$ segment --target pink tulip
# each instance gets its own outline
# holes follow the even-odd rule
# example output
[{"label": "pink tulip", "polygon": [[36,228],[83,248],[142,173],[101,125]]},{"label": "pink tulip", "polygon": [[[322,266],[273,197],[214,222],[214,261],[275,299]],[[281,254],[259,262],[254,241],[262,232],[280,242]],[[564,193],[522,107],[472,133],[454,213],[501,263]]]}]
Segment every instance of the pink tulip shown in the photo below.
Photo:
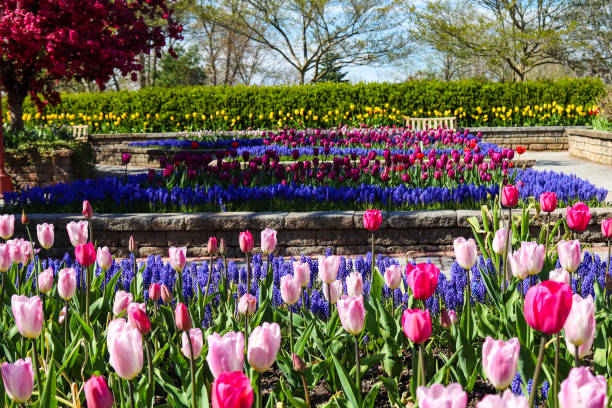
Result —
[{"label": "pink tulip", "polygon": [[501,197],[502,206],[510,208],[514,207],[518,204],[519,192],[515,185],[507,185],[502,188]]},{"label": "pink tulip", "polygon": [[338,312],[343,327],[349,334],[357,335],[361,332],[364,326],[365,318],[365,309],[362,295],[355,295],[351,296],[343,296],[337,303]]},{"label": "pink tulip", "polygon": [[423,300],[429,299],[435,292],[437,286],[439,275],[439,269],[434,264],[422,263],[414,265],[409,263],[406,267],[407,277],[407,282],[413,292],[413,294],[416,299]]},{"label": "pink tulip", "polygon": [[133,236],[130,236],[128,243],[128,249],[130,253],[135,254],[136,254],[137,250],[137,248],[135,240]]},{"label": "pink tulip", "polygon": [[262,325],[255,328],[249,337],[247,354],[249,363],[253,369],[260,373],[267,371],[274,363],[280,347],[281,339],[281,331],[279,325],[275,323],[271,323],[264,322]]},{"label": "pink tulip", "polygon": [[161,297],[164,303],[168,305],[172,302],[173,298],[171,290],[165,285],[163,283],[161,286]]},{"label": "pink tulip", "polygon": [[291,275],[286,275],[281,278],[280,283],[281,296],[284,302],[288,305],[293,305],[298,301],[301,294],[301,287],[299,281]]},{"label": "pink tulip", "polygon": [[113,259],[112,260],[112,255],[109,250],[107,246],[103,246],[105,247],[98,247],[97,252],[96,260],[98,265],[103,271],[107,271],[112,265]]},{"label": "pink tulip", "polygon": [[471,238],[467,240],[462,237],[458,237],[460,238],[455,239],[453,243],[455,256],[457,262],[463,269],[468,270],[472,268],[476,262],[477,258],[477,254],[476,245],[475,241]]},{"label": "pink tulip", "polygon": [[612,218],[607,218],[602,221],[601,228],[601,232],[604,237],[608,238],[608,239],[612,237]]},{"label": "pink tulip", "polygon": [[483,363],[483,368],[486,375],[490,382],[494,385],[496,389],[501,390],[506,389],[512,382],[515,376],[518,366],[518,361],[520,350],[520,344],[518,338],[513,338],[507,341],[499,340],[495,340],[487,335],[482,349]]},{"label": "pink tulip", "polygon": [[505,390],[502,396],[497,395],[493,394],[487,395],[477,404],[477,408],[528,408],[528,401],[526,397],[514,395],[511,390]]},{"label": "pink tulip", "polygon": [[326,257],[320,256],[318,258],[318,275],[320,280],[325,283],[330,283],[336,280],[340,263],[339,257],[331,255]]},{"label": "pink tulip", "polygon": [[368,230],[373,232],[379,229],[382,222],[382,215],[380,210],[373,209],[369,209],[364,212],[363,218],[364,228]]},{"label": "pink tulip", "polygon": [[207,244],[207,251],[209,255],[215,255],[217,252],[218,248],[217,241],[216,237],[210,237]]},{"label": "pink tulip", "polygon": [[226,255],[227,249],[225,243],[224,238],[221,238],[220,241],[218,251],[219,249],[219,254],[223,256]]},{"label": "pink tulip", "polygon": [[62,325],[65,319],[67,310],[66,306],[64,306],[60,311],[60,313],[58,318],[58,322],[61,326]]},{"label": "pink tulip", "polygon": [[[325,299],[329,301],[332,305],[337,303],[338,299],[341,297],[343,290],[342,282],[340,280],[336,280],[331,283],[332,284],[322,283],[322,289]],[[331,314],[331,309],[330,312]]]},{"label": "pink tulip", "polygon": [[144,303],[137,303],[133,302],[128,305],[127,309],[127,313],[128,319],[130,324],[139,331],[142,335],[148,334],[151,330],[151,323],[146,311],[146,307]]},{"label": "pink tulip", "polygon": [[207,336],[208,352],[206,360],[212,374],[216,378],[225,373],[243,370],[244,358],[244,335],[240,332],[231,332],[231,331],[222,336],[217,333]]},{"label": "pink tulip", "polygon": [[440,314],[440,322],[442,327],[446,329],[450,329],[457,321],[456,311],[452,310],[443,309]]},{"label": "pink tulip", "polygon": [[363,281],[361,273],[357,272],[353,272],[346,277],[347,294],[350,296],[356,296],[363,295]]},{"label": "pink tulip", "polygon": [[54,280],[53,279],[53,271],[51,268],[47,268],[39,274],[38,279],[38,287],[40,292],[45,294],[51,291],[53,287]]},{"label": "pink tulip", "polygon": [[574,294],[572,298],[572,303],[570,312],[564,325],[565,338],[568,349],[572,346],[572,351],[575,355],[575,347],[579,347],[579,357],[584,356],[590,349],[593,343],[596,329],[595,310],[595,306],[591,294],[587,298],[583,298],[578,294]]},{"label": "pink tulip", "polygon": [[108,386],[104,377],[102,376],[96,376],[95,374],[84,384],[84,391],[88,408],[112,408],[114,403],[114,399],[111,391]]},{"label": "pink tulip", "polygon": [[570,312],[572,305],[572,291],[569,284],[550,281],[545,281],[537,285],[531,287],[526,294],[524,304],[524,313],[527,323],[533,328],[539,331],[550,335],[558,333],[563,327]]},{"label": "pink tulip", "polygon": [[522,242],[520,249],[508,255],[508,258],[512,275],[522,280],[528,276],[538,274],[542,269],[546,253],[546,249],[543,244],[539,245],[535,242]]},{"label": "pink tulip", "polygon": [[551,270],[549,273],[549,280],[559,282],[565,283],[569,285],[571,282],[571,278],[569,273],[560,267],[559,269]]},{"label": "pink tulip", "polygon": [[118,290],[115,295],[113,307],[113,312],[114,316],[117,316],[127,309],[128,305],[133,302],[133,294],[129,293],[122,290]]},{"label": "pink tulip", "polygon": [[131,380],[142,370],[143,364],[143,356],[142,337],[140,331],[127,323],[125,319],[121,318],[110,322],[107,331],[107,346],[110,357],[109,362],[119,377],[126,380]]},{"label": "pink tulip", "polygon": [[192,328],[192,321],[187,307],[184,303],[179,302],[176,307],[175,312],[175,323],[178,330],[183,331],[187,331]]},{"label": "pink tulip", "polygon": [[387,267],[384,273],[384,278],[385,282],[389,289],[393,290],[399,287],[402,282],[402,278],[401,274],[402,274],[400,266],[396,265],[391,265]]},{"label": "pink tulip", "polygon": [[[193,328],[189,330],[189,336],[191,339],[191,343],[193,350],[193,360],[197,359],[200,355],[202,350],[203,344],[203,337],[201,329],[197,328]],[[191,358],[191,352],[190,348],[189,339],[187,336],[187,332],[182,332],[182,346],[181,350],[183,354],[186,358]]]},{"label": "pink tulip", "polygon": [[557,197],[555,193],[553,192],[544,192],[539,196],[540,207],[542,211],[550,213],[554,211],[556,209],[557,205]]},{"label": "pink tulip", "polygon": [[[496,231],[493,239],[492,246],[493,252],[499,255],[503,255],[505,251],[507,246],[509,246],[507,240],[507,230],[502,228]],[[512,250],[508,247],[508,251]],[[510,239],[511,241],[511,236]]]},{"label": "pink tulip", "polygon": [[15,264],[20,264],[26,265],[31,255],[33,255],[33,251],[30,242],[20,238],[20,239],[7,240],[7,245],[9,246],[9,250],[12,262]]},{"label": "pink tulip", "polygon": [[86,243],[88,244],[84,244],[78,245],[75,249],[75,256],[78,262],[84,267],[88,267],[94,264],[96,260],[96,254],[94,246],[91,242]]},{"label": "pink tulip", "polygon": [[455,383],[451,383],[446,387],[440,384],[434,384],[429,388],[422,386],[417,388],[417,398],[419,408],[465,408],[467,404],[467,395],[460,385]]},{"label": "pink tulip", "polygon": [[236,371],[231,373],[225,373],[215,378],[212,387],[212,408],[251,408],[253,403],[253,391],[250,380],[240,371]]},{"label": "pink tulip", "polygon": [[76,272],[74,268],[64,268],[59,271],[58,278],[57,290],[60,297],[65,300],[70,300],[74,296],[76,289],[77,282],[76,277]]},{"label": "pink tulip", "polygon": [[571,207],[567,207],[566,221],[570,229],[580,232],[584,231],[587,227],[591,217],[590,209],[586,204],[582,202],[578,202]]},{"label": "pink tulip", "polygon": [[242,252],[246,254],[250,253],[253,250],[254,246],[254,240],[252,235],[249,230],[242,232],[239,235],[239,245]]},{"label": "pink tulip", "polygon": [[249,315],[253,314],[256,308],[257,304],[257,299],[252,295],[247,293],[241,297],[239,301],[238,308],[239,313],[244,316],[245,315]]},{"label": "pink tulip", "polygon": [[565,241],[563,240],[558,243],[557,248],[558,252],[559,260],[561,267],[570,273],[573,273],[578,267],[581,261],[581,251],[580,244],[579,240]]},{"label": "pink tulip", "polygon": [[560,391],[558,395],[561,408],[603,408],[607,407],[607,383],[605,377],[600,375],[594,377],[587,367],[576,367],[571,370],[568,377],[561,383]]},{"label": "pink tulip", "polygon": [[432,325],[429,310],[413,309],[406,309],[402,316],[402,327],[405,334],[412,342],[419,344],[424,342],[430,338],[432,331]]},{"label": "pink tulip", "polygon": [[14,232],[14,221],[15,223],[14,215],[9,215],[5,214],[5,215],[0,216],[0,237],[5,240],[7,240],[11,238]]},{"label": "pink tulip", "polygon": [[152,283],[149,288],[149,298],[153,301],[158,301],[161,297],[161,285],[158,283]]},{"label": "pink tulip", "polygon": [[301,287],[307,287],[310,282],[310,277],[311,273],[309,263],[303,263],[300,261],[293,261],[293,267],[294,275],[299,282]]},{"label": "pink tulip", "polygon": [[261,232],[261,249],[264,254],[271,254],[275,250],[277,243],[277,230],[267,228]]},{"label": "pink tulip", "polygon": [[12,261],[11,252],[11,248],[9,245],[5,244],[0,244],[0,272],[5,272],[9,270],[13,262]]},{"label": "pink tulip", "polygon": [[169,247],[169,258],[171,267],[178,273],[182,272],[185,267],[186,263],[186,259],[187,247]]},{"label": "pink tulip", "polygon": [[70,241],[73,247],[87,243],[88,237],[88,221],[81,221],[77,222],[71,221],[66,226]]},{"label": "pink tulip", "polygon": [[42,332],[43,319],[42,300],[37,296],[28,297],[26,296],[13,295],[11,299],[11,308],[18,330],[22,336],[26,338],[35,339]]},{"label": "pink tulip", "polygon": [[47,250],[53,246],[54,240],[54,228],[53,224],[42,223],[37,225],[37,237],[41,247]]},{"label": "pink tulip", "polygon": [[83,202],[82,209],[82,213],[83,217],[87,219],[91,219],[93,216],[93,209],[89,201],[88,200],[84,200]]},{"label": "pink tulip", "polygon": [[2,362],[0,369],[4,385],[4,389],[9,397],[16,402],[21,404],[27,402],[30,398],[33,392],[34,382],[34,372],[32,366],[32,362],[30,357],[26,357],[26,359],[20,359],[11,364],[7,362]]}]

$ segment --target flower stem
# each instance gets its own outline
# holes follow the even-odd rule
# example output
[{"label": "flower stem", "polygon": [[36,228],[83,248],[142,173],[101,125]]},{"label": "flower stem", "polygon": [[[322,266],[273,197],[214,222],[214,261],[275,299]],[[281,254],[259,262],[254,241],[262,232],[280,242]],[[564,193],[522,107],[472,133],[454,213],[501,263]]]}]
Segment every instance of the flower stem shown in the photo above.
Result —
[{"label": "flower stem", "polygon": [[310,403],[308,387],[306,382],[305,377],[303,373],[301,373],[302,384],[304,389],[306,405],[310,408],[311,404]]},{"label": "flower stem", "polygon": [[506,234],[506,243],[504,247],[504,253],[502,261],[503,263],[503,269],[502,282],[506,279],[507,273],[507,271],[508,249],[511,248],[511,243],[509,242],[510,238],[511,224],[512,224],[511,217],[511,208],[508,208],[508,222]]},{"label": "flower stem", "polygon": [[356,381],[357,387],[359,394],[361,394],[361,390],[360,369],[360,364],[359,347],[359,343],[358,336],[356,335],[354,336],[355,344],[355,349],[356,377]]},{"label": "flower stem", "polygon": [[372,256],[371,269],[371,274],[370,279],[373,279],[374,270],[375,260],[375,235],[373,231],[372,233],[372,237],[371,252]]},{"label": "flower stem", "polygon": [[542,364],[544,356],[544,351],[546,340],[546,336],[542,334],[540,345],[537,363],[535,368],[531,391],[529,399],[528,407],[533,407],[534,405],[536,395],[538,386],[538,379]]},{"label": "flower stem", "polygon": [[188,340],[190,352],[190,363],[192,396],[192,402],[193,408],[197,408],[197,397],[195,385],[195,361],[193,353],[193,347],[191,337],[189,331],[186,332]]},{"label": "flower stem", "polygon": [[289,309],[289,314],[290,320],[289,318],[290,326],[289,334],[290,342],[290,355],[294,354],[293,353],[293,318],[292,305],[288,305]]},{"label": "flower stem", "polygon": [[263,408],[262,401],[262,396],[261,381],[263,374],[264,373],[258,373],[257,382],[257,408]]},{"label": "flower stem", "polygon": [[426,377],[424,359],[424,355],[423,351],[424,347],[422,342],[420,345],[419,343],[419,364],[420,378],[421,384],[422,386],[426,386]]},{"label": "flower stem", "polygon": [[555,338],[555,353],[554,372],[553,395],[554,406],[557,407],[558,405],[558,370],[559,358],[560,338],[559,333],[556,333]]},{"label": "flower stem", "polygon": [[90,271],[90,267],[87,267],[86,270],[86,321],[87,325],[90,325],[90,315],[89,311],[90,307],[90,282],[91,278]]},{"label": "flower stem", "polygon": [[211,277],[213,273],[213,262],[212,264],[213,258],[211,254],[210,256],[210,265],[208,277],[205,292],[204,297],[204,301],[206,301],[206,298],[208,295],[211,279]]},{"label": "flower stem", "polygon": [[248,337],[248,316],[249,315],[245,314],[244,332],[244,339],[245,347],[247,347]]},{"label": "flower stem", "polygon": [[39,393],[40,396],[42,393],[42,385],[38,364],[38,353],[36,341],[37,339],[35,338],[33,339],[32,340],[32,346],[34,357],[34,370],[36,374],[37,381]]},{"label": "flower stem", "polygon": [[579,367],[580,365],[579,348],[579,346],[575,346],[574,361],[575,359],[575,367]]},{"label": "flower stem", "polygon": [[244,255],[246,255],[247,273],[247,293],[250,293],[251,283],[250,268],[249,257],[248,253]]},{"label": "flower stem", "polygon": [[545,246],[546,255],[548,253],[548,249],[550,228],[550,222],[551,214],[549,211],[547,214],[546,237]]},{"label": "flower stem", "polygon": [[70,310],[68,300],[66,300],[65,303],[65,308],[66,310],[64,320],[64,344],[66,349],[68,345],[69,329],[69,324],[70,316],[69,312]]},{"label": "flower stem", "polygon": [[135,408],[135,404],[133,392],[133,389],[131,381],[127,380],[129,395],[130,396],[131,408]]},{"label": "flower stem", "polygon": [[331,298],[331,286],[330,288],[331,283],[329,284],[327,284],[328,294],[328,306],[329,316],[328,321],[331,320],[332,311]]},{"label": "flower stem", "polygon": [[148,382],[147,397],[147,408],[152,407],[153,405],[153,398],[155,394],[155,388],[154,390],[155,384],[153,378],[153,365],[151,353],[151,347],[148,337],[144,337],[147,360],[147,378]]}]

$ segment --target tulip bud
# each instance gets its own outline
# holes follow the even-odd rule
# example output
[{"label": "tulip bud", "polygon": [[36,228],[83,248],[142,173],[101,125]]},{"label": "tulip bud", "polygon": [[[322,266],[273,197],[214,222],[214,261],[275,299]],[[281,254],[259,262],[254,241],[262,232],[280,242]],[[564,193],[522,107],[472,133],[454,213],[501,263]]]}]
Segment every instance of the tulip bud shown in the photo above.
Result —
[{"label": "tulip bud", "polygon": [[501,201],[503,206],[509,208],[515,207],[517,205],[519,196],[519,192],[516,186],[512,185],[507,185],[502,188],[501,197]]},{"label": "tulip bud", "polygon": [[[190,346],[189,339],[191,339],[191,347],[193,350],[193,358],[196,359],[200,356],[203,345],[203,338],[201,329],[197,328],[193,328],[186,332],[182,332],[182,345],[181,350],[184,356],[191,359],[191,351]],[[189,338],[187,337],[189,334]]]},{"label": "tulip bud", "polygon": [[249,315],[253,314],[256,308],[257,304],[257,299],[252,295],[247,293],[240,298],[238,306],[238,310],[241,315]]},{"label": "tulip bud", "polygon": [[365,320],[365,310],[362,295],[350,296],[352,297],[344,296],[337,303],[338,312],[343,327],[349,334],[357,335],[362,332]]},{"label": "tulip bud", "polygon": [[427,300],[433,295],[437,287],[439,276],[439,269],[434,264],[422,263],[413,266],[410,262],[406,267],[407,275],[407,282],[412,291],[415,298],[421,300]]},{"label": "tulip bud", "polygon": [[179,302],[176,307],[175,312],[175,321],[177,329],[183,331],[187,331],[192,328],[192,321],[187,308],[185,304]]},{"label": "tulip bud", "polygon": [[37,225],[37,236],[41,247],[47,250],[53,246],[54,240],[54,226],[51,224],[44,223]]},{"label": "tulip bud", "polygon": [[172,267],[176,272],[181,273],[185,267],[186,263],[186,259],[187,247],[169,247],[169,260]]},{"label": "tulip bud", "polygon": [[239,245],[242,252],[246,254],[250,253],[253,250],[254,246],[254,240],[249,230],[242,232],[239,235]]},{"label": "tulip bud", "polygon": [[518,361],[520,349],[520,344],[518,338],[513,338],[507,341],[499,340],[495,340],[491,337],[487,336],[483,345],[482,353],[483,359],[483,368],[487,377],[496,389],[501,390],[506,388],[510,385],[514,378],[518,367]]},{"label": "tulip bud", "polygon": [[432,330],[431,319],[429,310],[411,309],[406,309],[403,314],[401,323],[405,335],[413,342],[419,344],[424,342],[430,338]]},{"label": "tulip bud", "polygon": [[540,196],[539,200],[542,211],[550,213],[554,211],[556,209],[557,203],[557,197],[555,193],[553,192],[545,192],[540,195]]},{"label": "tulip bud", "polygon": [[397,265],[391,265],[386,268],[384,274],[384,278],[385,282],[389,289],[393,290],[399,287],[402,281],[401,273],[401,268]]},{"label": "tulip bud", "polygon": [[88,408],[112,408],[114,401],[112,393],[109,388],[104,377],[94,375],[84,384],[84,391]]},{"label": "tulip bud", "polygon": [[76,290],[76,271],[72,268],[64,268],[59,271],[58,280],[57,290],[60,297],[65,300],[69,300],[73,297]]},{"label": "tulip bud", "polygon": [[152,283],[149,288],[149,298],[154,301],[158,301],[161,297],[161,285],[158,283]]},{"label": "tulip bud", "polygon": [[0,237],[5,240],[7,240],[11,238],[14,232],[14,223],[15,219],[14,215],[5,215],[0,216]]},{"label": "tulip bud", "polygon": [[450,329],[456,322],[457,318],[456,314],[454,310],[451,310],[443,309],[440,314],[440,322],[442,327],[446,329]]},{"label": "tulip bud", "polygon": [[148,334],[151,330],[151,323],[149,318],[146,312],[146,307],[144,303],[133,303],[133,302],[128,305],[127,309],[128,319],[131,325],[140,331],[141,334],[144,335]]},{"label": "tulip bud", "polygon": [[91,205],[89,201],[88,200],[84,200],[83,203],[83,207],[82,211],[83,217],[87,219],[91,219],[93,215],[93,210]]},{"label": "tulip bud", "polygon": [[612,237],[612,218],[608,218],[604,220],[603,219],[601,226],[601,232],[603,236],[609,239]]},{"label": "tulip bud", "polygon": [[107,246],[103,246],[105,247],[98,247],[97,252],[96,260],[98,265],[103,271],[107,271],[112,265],[112,255],[109,250]]},{"label": "tulip bud", "polygon": [[293,369],[297,372],[304,372],[307,368],[305,363],[297,354],[293,353],[292,356]]},{"label": "tulip bud", "polygon": [[21,221],[23,225],[27,225],[29,222],[29,220],[25,212],[25,210],[22,210],[22,214]]},{"label": "tulip bud", "polygon": [[219,251],[220,255],[225,256],[227,252],[227,249],[225,243],[224,238],[221,238],[219,246]]},{"label": "tulip bud", "polygon": [[281,336],[280,326],[276,323],[271,323],[265,322],[260,326],[256,327],[252,332],[249,337],[247,355],[249,363],[254,370],[260,373],[267,371],[274,363],[280,348]]},{"label": "tulip bud", "polygon": [[242,332],[234,332],[230,331],[221,336],[217,333],[207,336],[208,352],[206,357],[206,361],[214,378],[216,378],[224,373],[243,370],[244,361],[244,337]]},{"label": "tulip bud", "polygon": [[161,287],[161,297],[164,303],[168,305],[172,302],[173,298],[172,292],[170,290],[166,285],[162,284]]},{"label": "tulip bud", "polygon": [[43,317],[42,302],[38,296],[29,297],[25,296],[13,295],[11,299],[11,308],[18,330],[23,337],[31,339],[35,339],[41,333],[43,324]]},{"label": "tulip bud", "polygon": [[363,281],[361,273],[357,272],[352,272],[348,277],[347,275],[346,280],[347,294],[350,296],[354,296],[363,295]]},{"label": "tulip bud", "polygon": [[584,231],[587,227],[592,215],[589,208],[586,204],[582,202],[578,202],[571,207],[567,207],[566,218],[567,223],[570,229],[575,231],[580,232]]},{"label": "tulip bud", "polygon": [[214,255],[216,254],[218,249],[217,245],[217,241],[216,237],[210,237],[207,244],[207,251],[209,255]]},{"label": "tulip bud", "polygon": [[51,291],[53,287],[53,270],[50,268],[48,268],[39,274],[38,279],[38,285],[40,293],[47,293]]},{"label": "tulip bud", "polygon": [[275,249],[277,244],[277,240],[276,236],[278,231],[272,229],[266,228],[261,233],[261,249],[264,254],[269,254],[273,253]]},{"label": "tulip bud", "polygon": [[369,209],[364,212],[363,219],[364,228],[372,232],[376,231],[379,229],[382,222],[382,215],[380,210],[373,209]]},{"label": "tulip bud", "polygon": [[117,316],[127,309],[128,305],[132,302],[133,298],[132,294],[122,290],[118,290],[115,295],[113,307],[113,312],[114,316]]},{"label": "tulip bud", "polygon": [[130,253],[136,253],[137,250],[135,241],[133,236],[130,236],[128,245],[128,249]]}]

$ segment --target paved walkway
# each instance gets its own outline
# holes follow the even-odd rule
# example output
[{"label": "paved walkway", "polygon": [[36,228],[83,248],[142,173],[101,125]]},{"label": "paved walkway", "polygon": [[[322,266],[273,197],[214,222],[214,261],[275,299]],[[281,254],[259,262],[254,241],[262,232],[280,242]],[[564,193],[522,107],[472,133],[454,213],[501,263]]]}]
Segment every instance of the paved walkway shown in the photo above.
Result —
[{"label": "paved walkway", "polygon": [[550,170],[570,174],[574,174],[579,177],[586,179],[595,185],[600,188],[605,188],[609,191],[605,202],[612,202],[612,167],[587,161],[579,158],[571,157],[568,152],[528,152],[521,155],[521,159],[532,159],[536,161],[533,169],[544,170]]}]

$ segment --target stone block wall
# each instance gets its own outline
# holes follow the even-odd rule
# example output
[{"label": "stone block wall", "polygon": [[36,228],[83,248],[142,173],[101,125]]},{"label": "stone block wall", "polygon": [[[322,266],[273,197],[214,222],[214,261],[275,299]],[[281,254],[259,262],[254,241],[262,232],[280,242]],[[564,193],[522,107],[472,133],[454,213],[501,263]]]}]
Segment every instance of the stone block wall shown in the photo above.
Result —
[{"label": "stone block wall", "polygon": [[14,190],[21,190],[29,187],[49,185],[61,182],[68,182],[72,180],[72,161],[73,151],[69,149],[61,149],[41,154],[37,149],[13,153],[7,150],[5,157],[5,168],[7,172],[11,177],[13,184]]},{"label": "stone block wall", "polygon": [[[566,151],[568,148],[568,141],[567,132],[574,127],[554,126],[538,127],[492,127],[470,128],[470,133],[476,134],[481,131],[483,141],[496,144],[503,147],[514,149],[520,145],[531,151]],[[576,129],[584,127],[575,127]]]},{"label": "stone block wall", "polygon": [[608,132],[589,129],[573,129],[568,131],[569,151],[570,155],[576,157],[588,160],[594,162],[607,165],[612,166],[612,132]]},{"label": "stone block wall", "polygon": [[[310,255],[323,254],[328,246],[337,254],[364,254],[370,250],[372,234],[363,228],[363,212],[340,211],[336,212],[245,212],[170,214],[100,214],[93,217],[94,237],[98,244],[110,247],[114,255],[126,256],[130,236],[134,236],[140,258],[153,254],[167,256],[169,246],[187,246],[189,257],[201,257],[206,255],[206,246],[209,236],[225,239],[229,257],[242,257],[238,244],[238,233],[247,229],[253,233],[256,245],[260,245],[259,232],[266,228],[275,228],[278,232],[277,253],[284,256],[306,254]],[[375,234],[376,252],[386,254],[397,254],[409,251],[428,251],[451,250],[454,239],[460,236],[471,237],[471,231],[466,219],[473,216],[480,219],[482,212],[478,210],[432,210],[428,211],[410,211],[384,212],[381,228]],[[69,242],[66,227],[67,222],[82,220],[82,216],[74,214],[29,214],[31,226],[45,222],[55,224],[55,243],[51,251],[53,256],[61,256],[66,252],[75,253]],[[604,218],[612,216],[612,208],[592,208],[591,226],[578,237],[584,242],[603,243],[598,223]],[[25,229],[16,221],[16,236],[25,236]],[[553,214],[554,221],[565,214],[565,210],[557,210]],[[534,226],[534,235],[538,227]]]}]

